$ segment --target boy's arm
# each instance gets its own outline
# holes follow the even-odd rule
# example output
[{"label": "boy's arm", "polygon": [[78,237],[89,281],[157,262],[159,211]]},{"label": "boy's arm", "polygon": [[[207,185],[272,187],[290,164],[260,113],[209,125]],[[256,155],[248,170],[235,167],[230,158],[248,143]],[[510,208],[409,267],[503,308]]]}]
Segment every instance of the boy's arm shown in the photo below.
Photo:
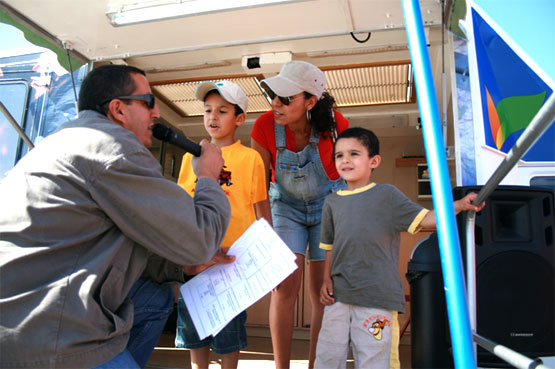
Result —
[{"label": "boy's arm", "polygon": [[272,155],[270,151],[266,148],[253,139],[251,139],[251,148],[255,149],[260,155],[262,159],[264,165],[265,181],[267,188],[267,190],[269,190],[270,182],[270,177],[271,159]]},{"label": "boy's arm", "polygon": [[[473,202],[476,198],[478,194],[471,192],[461,199],[454,201],[455,214],[459,214],[461,211],[472,210],[478,212],[482,210],[486,203],[484,202],[478,206],[473,205]],[[421,221],[420,226],[425,230],[436,230],[436,225],[435,212],[431,209]]]},{"label": "boy's arm", "polygon": [[[270,184],[270,177],[271,155],[270,151],[261,145],[253,139],[251,139],[251,147],[257,151],[262,159],[264,175],[264,180],[266,193],[268,192]],[[273,226],[270,203],[268,198],[265,199],[254,204],[254,208],[257,220],[264,217],[272,227]]]},{"label": "boy's arm", "polygon": [[323,282],[320,293],[320,302],[324,305],[329,305],[334,304],[335,300],[333,296],[333,282],[331,278],[331,256],[332,250],[326,250],[326,255],[324,267],[324,277]]},{"label": "boy's arm", "polygon": [[273,225],[272,220],[270,203],[268,199],[255,203],[254,206],[255,214],[257,219],[265,218],[272,227]]}]

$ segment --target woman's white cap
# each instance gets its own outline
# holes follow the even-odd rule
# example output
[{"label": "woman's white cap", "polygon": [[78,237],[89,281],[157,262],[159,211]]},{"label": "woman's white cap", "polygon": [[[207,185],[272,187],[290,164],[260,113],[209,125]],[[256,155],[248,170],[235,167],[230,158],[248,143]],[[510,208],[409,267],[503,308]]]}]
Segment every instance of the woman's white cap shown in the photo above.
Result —
[{"label": "woman's white cap", "polygon": [[199,84],[196,89],[195,93],[195,97],[200,101],[204,101],[206,96],[209,92],[213,90],[217,90],[222,97],[229,103],[238,105],[242,109],[245,114],[247,113],[248,103],[248,99],[246,95],[242,89],[236,84],[232,82],[224,80],[218,82],[206,81]]},{"label": "woman's white cap", "polygon": [[326,79],[324,73],[318,68],[312,64],[302,61],[291,61],[284,64],[279,74],[275,76],[263,80],[274,93],[279,96],[286,97],[295,95],[305,91],[315,96],[319,99],[323,93],[326,83]]}]

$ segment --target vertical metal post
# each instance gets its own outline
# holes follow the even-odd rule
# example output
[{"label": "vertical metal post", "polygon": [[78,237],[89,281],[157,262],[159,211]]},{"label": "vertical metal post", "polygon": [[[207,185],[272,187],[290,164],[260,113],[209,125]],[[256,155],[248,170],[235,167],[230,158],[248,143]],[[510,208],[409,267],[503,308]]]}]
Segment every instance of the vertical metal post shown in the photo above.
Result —
[{"label": "vertical metal post", "polygon": [[437,101],[435,95],[430,63],[426,43],[422,19],[418,0],[402,0],[406,28],[411,58],[413,64],[419,108],[422,120],[422,125],[432,189],[442,266],[450,330],[453,347],[454,361],[456,368],[476,368],[476,358],[474,353],[465,288],[461,254],[447,164],[441,129],[442,125],[439,116]]},{"label": "vertical metal post", "polygon": [[33,143],[26,134],[24,130],[22,129],[14,118],[1,101],[0,102],[0,113],[2,113],[7,119],[23,140],[29,147],[31,149],[35,148]]},{"label": "vertical metal post", "polygon": [[[477,307],[476,284],[476,267],[475,234],[475,225],[476,213],[473,211],[468,211],[466,215],[466,222],[465,226],[466,236],[466,273],[467,293],[469,316],[471,329],[472,333],[477,331]],[[476,349],[475,344],[473,349]]]}]

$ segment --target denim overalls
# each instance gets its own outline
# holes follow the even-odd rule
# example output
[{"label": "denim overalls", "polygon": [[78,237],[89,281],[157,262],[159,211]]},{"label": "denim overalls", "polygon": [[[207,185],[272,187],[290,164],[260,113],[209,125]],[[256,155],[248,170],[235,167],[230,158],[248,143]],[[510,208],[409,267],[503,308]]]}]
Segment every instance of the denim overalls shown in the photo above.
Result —
[{"label": "denim overalls", "polygon": [[312,130],[309,143],[301,152],[296,153],[286,149],[285,126],[275,124],[276,146],[275,183],[272,183],[269,191],[274,229],[293,252],[305,255],[307,244],[309,245],[309,260],[325,260],[325,251],[319,248],[321,223],[321,213],[324,201],[327,195],[345,187],[344,181],[340,178],[334,181],[329,179],[321,162],[318,150],[319,135]]}]

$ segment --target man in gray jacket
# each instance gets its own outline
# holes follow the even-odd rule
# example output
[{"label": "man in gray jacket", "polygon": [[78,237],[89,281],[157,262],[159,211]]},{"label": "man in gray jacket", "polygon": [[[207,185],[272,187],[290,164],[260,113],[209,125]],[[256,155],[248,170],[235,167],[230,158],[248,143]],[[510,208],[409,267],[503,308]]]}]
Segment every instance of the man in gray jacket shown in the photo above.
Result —
[{"label": "man in gray jacket", "polygon": [[[199,178],[193,199],[178,186],[162,176],[160,166],[147,148],[151,145],[152,127],[159,113],[144,72],[133,67],[110,65],[92,70],[83,82],[79,97],[79,118],[60,127],[59,131],[46,138],[21,160],[0,185],[0,367],[110,367],[139,367],[127,347],[134,322],[133,312],[150,299],[140,295],[146,290],[154,297],[158,285],[150,279],[140,278],[148,262],[158,259],[160,270],[167,269],[168,260],[173,262],[176,278],[183,275],[182,269],[174,265],[197,265],[209,261],[217,251],[230,219],[230,208],[225,195],[216,181],[224,164],[218,148],[203,139],[201,156],[193,160],[194,171]],[[167,295],[162,294],[163,299],[173,302]]]}]

